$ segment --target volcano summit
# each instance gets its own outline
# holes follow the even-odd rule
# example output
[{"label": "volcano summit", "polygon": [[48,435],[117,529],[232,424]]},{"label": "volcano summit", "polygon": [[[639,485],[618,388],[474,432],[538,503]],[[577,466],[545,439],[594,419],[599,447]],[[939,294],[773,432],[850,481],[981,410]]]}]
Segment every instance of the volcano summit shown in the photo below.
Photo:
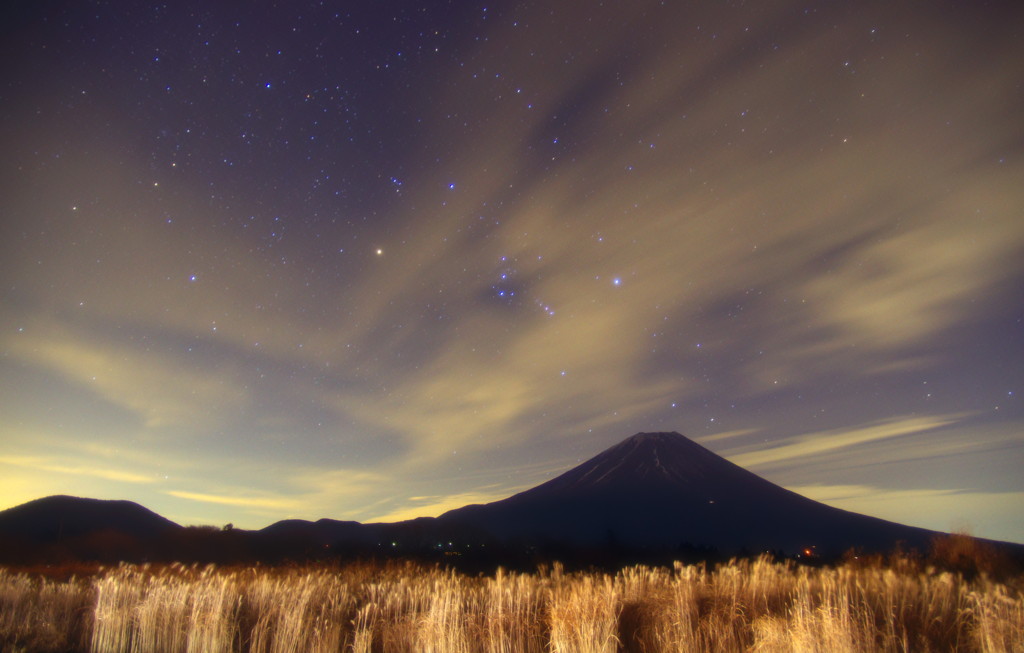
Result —
[{"label": "volcano summit", "polygon": [[838,554],[854,546],[869,550],[889,550],[899,542],[911,547],[924,548],[936,533],[830,507],[782,488],[726,460],[676,432],[636,434],[548,482],[509,498],[488,504],[466,506],[438,517],[440,523],[477,528],[505,542],[553,542],[592,547],[609,541],[628,548],[663,549],[685,545],[714,548],[724,552],[773,550],[796,552],[812,546],[824,554]]}]

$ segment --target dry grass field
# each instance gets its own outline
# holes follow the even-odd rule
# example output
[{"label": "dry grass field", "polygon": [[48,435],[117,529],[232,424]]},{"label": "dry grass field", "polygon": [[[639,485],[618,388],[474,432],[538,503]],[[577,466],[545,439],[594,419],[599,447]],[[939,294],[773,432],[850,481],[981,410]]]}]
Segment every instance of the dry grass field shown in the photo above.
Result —
[{"label": "dry grass field", "polygon": [[250,568],[125,565],[78,577],[56,578],[26,572],[0,571],[0,649],[5,651],[270,652],[300,651],[529,653],[699,651],[1024,651],[1024,595],[1021,578],[996,583],[983,574],[969,578],[916,563],[812,568],[763,559],[709,568],[677,564],[674,569],[633,567],[615,573],[565,573],[558,567],[529,574],[501,572],[491,576],[471,576],[408,564],[323,567]]}]

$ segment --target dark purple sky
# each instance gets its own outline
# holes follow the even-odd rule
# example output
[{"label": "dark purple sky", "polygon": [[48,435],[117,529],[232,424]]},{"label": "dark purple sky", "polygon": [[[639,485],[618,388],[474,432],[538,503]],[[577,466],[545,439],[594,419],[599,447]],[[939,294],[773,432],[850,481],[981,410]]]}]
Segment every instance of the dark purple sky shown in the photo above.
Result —
[{"label": "dark purple sky", "polygon": [[1024,15],[1016,3],[886,2],[463,2],[269,3],[19,2],[3,9],[0,160],[0,509],[54,492],[135,500],[179,522],[262,526],[284,517],[391,520],[502,497],[538,483],[637,431],[676,430],[774,482],[837,506],[936,529],[966,528],[984,536],[1024,541],[1024,118]]}]

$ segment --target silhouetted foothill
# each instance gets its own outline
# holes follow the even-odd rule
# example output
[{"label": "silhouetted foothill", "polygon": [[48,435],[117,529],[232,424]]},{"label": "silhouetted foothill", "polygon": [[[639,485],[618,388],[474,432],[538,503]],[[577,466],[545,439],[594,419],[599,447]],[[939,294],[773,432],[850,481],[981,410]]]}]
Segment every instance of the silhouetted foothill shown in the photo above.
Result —
[{"label": "silhouetted foothill", "polygon": [[104,500],[57,495],[34,500],[0,512],[0,535],[9,535],[35,541],[46,541],[68,539],[105,531],[113,531],[136,537],[148,537],[178,530],[181,526],[138,504],[122,500]]}]

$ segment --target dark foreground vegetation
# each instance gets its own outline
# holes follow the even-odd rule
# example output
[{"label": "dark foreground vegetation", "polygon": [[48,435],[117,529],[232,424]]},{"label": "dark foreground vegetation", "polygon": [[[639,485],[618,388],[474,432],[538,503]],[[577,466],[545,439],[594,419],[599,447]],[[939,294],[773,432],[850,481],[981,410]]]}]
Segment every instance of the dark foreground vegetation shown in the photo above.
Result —
[{"label": "dark foreground vegetation", "polygon": [[965,536],[937,542],[931,556],[851,557],[836,565],[809,565],[763,557],[715,565],[631,566],[613,572],[596,570],[568,572],[557,563],[529,573],[503,571],[474,575],[412,562],[235,566],[164,564],[14,568],[0,570],[0,649],[7,651],[436,651],[440,652],[759,651],[1024,651],[1024,576],[999,566]]}]

